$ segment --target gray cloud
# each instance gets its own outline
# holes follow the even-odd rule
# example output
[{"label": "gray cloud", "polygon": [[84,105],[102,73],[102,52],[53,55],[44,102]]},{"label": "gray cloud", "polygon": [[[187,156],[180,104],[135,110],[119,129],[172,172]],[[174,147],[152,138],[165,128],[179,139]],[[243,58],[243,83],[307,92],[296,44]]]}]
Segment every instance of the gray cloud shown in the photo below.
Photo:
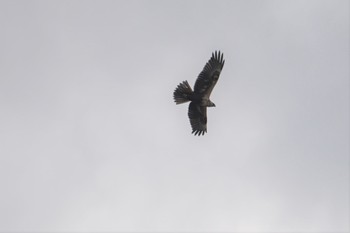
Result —
[{"label": "gray cloud", "polygon": [[[0,40],[0,141],[0,182],[2,189],[0,203],[0,231],[253,231],[258,232],[281,231],[349,231],[349,2],[343,1],[153,1],[0,1],[0,22],[2,33]],[[171,93],[179,82],[186,80],[192,85],[213,50],[224,51],[226,62],[221,77],[211,97],[218,107],[208,110],[208,133],[203,137],[192,137],[185,105],[174,106]]]}]

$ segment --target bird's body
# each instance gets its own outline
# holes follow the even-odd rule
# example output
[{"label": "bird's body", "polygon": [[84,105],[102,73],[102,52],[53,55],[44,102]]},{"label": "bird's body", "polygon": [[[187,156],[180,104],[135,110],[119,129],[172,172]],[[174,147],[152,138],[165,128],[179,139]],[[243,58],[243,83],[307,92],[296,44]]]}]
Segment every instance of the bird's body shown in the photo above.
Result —
[{"label": "bird's body", "polygon": [[196,135],[204,135],[205,132],[207,132],[207,107],[215,107],[215,105],[210,99],[210,95],[215,85],[219,78],[222,69],[224,65],[223,55],[220,51],[218,52],[215,51],[210,59],[206,64],[202,71],[199,75],[195,83],[193,92],[191,87],[186,80],[178,85],[173,94],[174,99],[177,104],[185,103],[189,101],[191,102],[189,105],[188,115],[192,129],[192,133]]}]

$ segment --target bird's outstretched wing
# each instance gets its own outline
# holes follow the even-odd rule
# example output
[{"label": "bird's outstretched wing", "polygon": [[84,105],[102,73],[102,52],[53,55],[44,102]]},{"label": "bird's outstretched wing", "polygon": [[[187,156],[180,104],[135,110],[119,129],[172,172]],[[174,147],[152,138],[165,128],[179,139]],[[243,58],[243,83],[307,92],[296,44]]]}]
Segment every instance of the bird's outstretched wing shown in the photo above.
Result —
[{"label": "bird's outstretched wing", "polygon": [[218,79],[225,62],[223,58],[223,53],[215,51],[215,53],[212,53],[212,57],[210,59],[206,64],[202,71],[199,75],[195,83],[194,88],[194,92],[203,96],[209,98],[210,95]]},{"label": "bird's outstretched wing", "polygon": [[192,133],[194,133],[194,135],[205,135],[203,134],[207,132],[207,107],[200,106],[199,104],[192,102],[191,102],[189,106],[188,112],[188,116],[190,120],[190,122],[192,129]]}]

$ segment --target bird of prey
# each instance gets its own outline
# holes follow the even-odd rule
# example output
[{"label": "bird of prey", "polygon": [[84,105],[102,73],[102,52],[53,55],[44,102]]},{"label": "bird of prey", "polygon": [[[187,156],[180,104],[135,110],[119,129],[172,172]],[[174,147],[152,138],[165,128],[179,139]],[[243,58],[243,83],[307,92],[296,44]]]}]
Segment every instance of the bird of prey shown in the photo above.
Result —
[{"label": "bird of prey", "polygon": [[192,133],[195,135],[204,135],[207,131],[207,107],[215,107],[215,104],[209,99],[212,91],[218,80],[224,65],[223,53],[215,51],[210,58],[199,75],[195,83],[193,90],[187,81],[184,81],[178,85],[173,94],[174,101],[178,104],[186,103],[190,101],[188,112],[188,115],[192,129]]}]

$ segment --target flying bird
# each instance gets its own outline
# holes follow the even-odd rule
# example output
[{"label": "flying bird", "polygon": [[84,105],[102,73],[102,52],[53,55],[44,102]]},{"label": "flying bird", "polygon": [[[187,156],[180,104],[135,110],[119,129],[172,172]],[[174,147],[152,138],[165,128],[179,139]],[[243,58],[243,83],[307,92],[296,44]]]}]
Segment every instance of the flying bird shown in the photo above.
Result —
[{"label": "flying bird", "polygon": [[173,97],[176,104],[180,104],[185,103],[190,101],[188,112],[188,115],[192,129],[192,133],[195,135],[204,135],[207,131],[207,107],[215,107],[215,105],[210,99],[210,95],[219,78],[221,72],[223,68],[225,61],[223,58],[223,53],[215,51],[210,58],[199,75],[195,83],[193,90],[187,81],[184,81],[178,85],[173,94]]}]

